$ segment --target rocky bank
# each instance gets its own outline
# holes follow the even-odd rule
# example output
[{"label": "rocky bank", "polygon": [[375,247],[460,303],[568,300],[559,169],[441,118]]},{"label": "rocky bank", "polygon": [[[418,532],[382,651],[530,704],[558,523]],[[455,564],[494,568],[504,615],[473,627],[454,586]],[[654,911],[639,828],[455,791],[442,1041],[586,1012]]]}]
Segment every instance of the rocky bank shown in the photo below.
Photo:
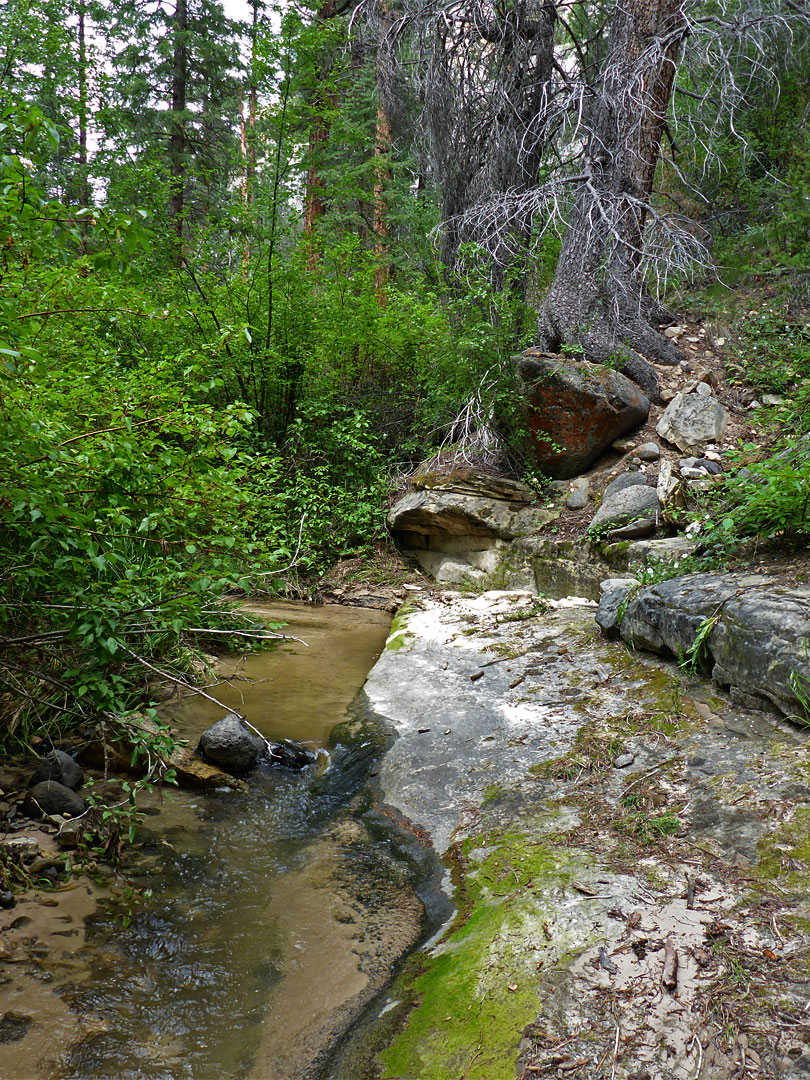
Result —
[{"label": "rocky bank", "polygon": [[406,816],[414,833],[443,857],[456,914],[411,960],[359,1037],[344,1049],[328,1074],[341,1080],[371,1075],[401,1080],[529,1080],[535,1076],[660,1080],[810,1076],[810,844],[810,776],[806,730],[778,715],[735,703],[702,675],[607,639],[595,624],[595,602],[575,598],[545,602],[526,592],[490,592],[474,597],[426,592],[399,614],[386,649],[365,687],[371,709],[395,729],[398,737],[379,768],[379,799]]}]

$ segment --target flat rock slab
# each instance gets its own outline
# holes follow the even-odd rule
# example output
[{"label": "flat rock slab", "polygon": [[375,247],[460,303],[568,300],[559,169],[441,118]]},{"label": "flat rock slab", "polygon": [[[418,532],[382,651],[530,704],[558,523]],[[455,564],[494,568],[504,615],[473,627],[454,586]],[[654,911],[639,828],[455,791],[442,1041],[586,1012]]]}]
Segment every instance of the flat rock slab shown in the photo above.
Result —
[{"label": "flat rock slab", "polygon": [[584,361],[574,362],[546,355],[536,350],[528,350],[517,358],[517,370],[524,385],[528,424],[532,438],[532,455],[537,467],[554,479],[567,479],[581,474],[618,438],[644,422],[649,414],[650,402],[637,386],[622,374]]},{"label": "flat rock slab", "polygon": [[[557,651],[560,633],[573,626],[583,629],[592,622],[595,603],[586,601],[554,601],[539,630],[535,624],[522,656],[501,659],[498,647],[519,652],[520,613],[532,610],[535,598],[526,593],[490,592],[471,599],[456,597],[450,606],[439,601],[424,601],[422,607],[398,619],[398,627],[364,687],[373,711],[392,722],[399,737],[383,761],[379,779],[383,800],[396,806],[405,816],[428,831],[438,852],[445,851],[464,823],[464,805],[480,802],[492,782],[502,784],[523,776],[529,767],[568,748],[584,719],[570,706],[580,696],[568,686],[558,694],[557,679],[567,673],[569,661]],[[528,697],[519,676],[543,661],[543,692]]]},{"label": "flat rock slab", "polygon": [[[807,734],[782,720],[724,702],[708,681],[593,635],[591,608],[556,606],[544,612],[525,595],[489,593],[470,601],[447,594],[403,615],[366,688],[374,711],[387,717],[399,736],[380,766],[378,802],[407,814],[415,836],[444,852],[453,875],[458,913],[403,972],[370,1022],[370,1058],[350,1046],[329,1071],[334,1080],[374,1074],[411,1080],[462,1076],[475,1080],[540,1075],[599,1076],[604,1063],[615,1080],[688,1080],[695,1076],[734,1080],[744,1060],[755,1075],[801,1080],[810,1068],[806,1025],[810,862],[806,846],[810,793],[806,769]],[[678,958],[677,979],[665,987],[667,942]],[[739,971],[750,971],[758,992],[739,995]],[[734,1025],[718,1026],[715,1017],[733,1013]],[[618,1043],[616,1001],[621,1003]]]},{"label": "flat rock slab", "polygon": [[638,648],[690,657],[700,633],[702,642],[695,661],[721,685],[774,705],[786,715],[803,715],[803,698],[810,698],[810,586],[787,587],[759,574],[691,574],[645,587],[636,593],[628,586],[616,586],[604,592],[596,619],[608,637],[621,637]]}]

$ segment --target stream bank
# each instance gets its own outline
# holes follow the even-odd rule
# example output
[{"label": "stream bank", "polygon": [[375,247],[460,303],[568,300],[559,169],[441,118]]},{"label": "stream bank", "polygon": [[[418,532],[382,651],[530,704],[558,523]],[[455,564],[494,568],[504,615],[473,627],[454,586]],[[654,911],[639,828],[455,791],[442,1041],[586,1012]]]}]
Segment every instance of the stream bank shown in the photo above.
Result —
[{"label": "stream bank", "polygon": [[810,850],[806,840],[810,801],[806,732],[782,718],[734,704],[706,679],[603,639],[594,622],[594,604],[581,601],[548,602],[525,593],[487,593],[470,599],[450,592],[414,601],[397,619],[386,650],[366,684],[370,706],[399,733],[378,774],[380,799],[402,811],[442,855],[451,879],[457,912],[441,934],[411,959],[386,999],[330,1068],[333,1080],[381,1077],[403,1080],[508,1080],[538,1076],[659,1080],[720,1080],[736,1076],[789,1079],[810,1076]]},{"label": "stream bank", "polygon": [[[0,1072],[5,1080],[218,1080],[223,1076],[275,1080],[298,1080],[319,1074],[330,1051],[385,985],[398,964],[423,938],[426,922],[424,899],[433,894],[431,856],[370,803],[365,787],[368,773],[391,740],[384,727],[369,722],[357,691],[387,638],[391,618],[377,611],[296,604],[261,611],[266,618],[287,620],[291,633],[306,640],[222,664],[215,693],[272,738],[293,737],[319,750],[319,764],[297,772],[270,768],[257,771],[238,787],[210,792],[176,791],[145,806],[147,817],[116,878],[109,869],[19,894],[15,909],[0,912]],[[211,719],[212,704],[196,697],[165,704],[166,716],[192,744]]]}]

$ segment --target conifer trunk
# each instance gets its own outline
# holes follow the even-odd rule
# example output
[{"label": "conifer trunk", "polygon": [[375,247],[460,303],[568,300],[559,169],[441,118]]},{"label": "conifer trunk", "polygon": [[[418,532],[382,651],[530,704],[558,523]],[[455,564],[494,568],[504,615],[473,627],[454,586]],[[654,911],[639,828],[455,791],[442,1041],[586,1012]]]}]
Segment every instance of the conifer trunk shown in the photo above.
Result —
[{"label": "conifer trunk", "polygon": [[564,344],[581,344],[586,358],[596,362],[612,362],[656,400],[658,396],[657,376],[649,361],[672,365],[680,359],[677,349],[658,332],[657,324],[670,318],[647,291],[641,269],[645,228],[667,112],[685,29],[681,0],[623,0],[614,13],[608,52],[598,94],[591,109],[586,163],[573,206],[554,279],[539,317],[540,346],[555,352]]},{"label": "conifer trunk", "polygon": [[188,16],[187,0],[177,0],[174,19],[174,35],[173,50],[170,146],[170,167],[171,187],[169,212],[172,228],[178,240],[178,261],[182,256],[183,225],[185,208],[186,167],[186,147],[184,114],[187,106],[188,56],[187,44]]}]

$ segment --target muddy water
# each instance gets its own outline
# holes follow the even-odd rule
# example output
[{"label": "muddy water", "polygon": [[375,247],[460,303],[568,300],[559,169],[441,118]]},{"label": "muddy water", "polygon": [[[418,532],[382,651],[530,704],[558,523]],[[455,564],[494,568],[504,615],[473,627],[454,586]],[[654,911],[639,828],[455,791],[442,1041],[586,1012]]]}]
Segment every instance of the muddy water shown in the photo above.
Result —
[{"label": "muddy water", "polygon": [[[147,821],[146,842],[128,876],[152,895],[131,906],[95,896],[96,910],[88,916],[88,892],[80,889],[63,937],[40,935],[49,951],[22,966],[3,1000],[33,1019],[22,1039],[0,1049],[2,1080],[90,1080],[200,1080],[247,1077],[257,1080],[293,1080],[318,1075],[332,1042],[380,990],[397,960],[416,944],[422,932],[424,911],[414,889],[415,869],[377,829],[373,837],[355,794],[366,774],[342,765],[357,755],[358,746],[332,745],[326,773],[267,771],[251,778],[247,792],[226,791],[211,795],[178,793]],[[383,645],[391,620],[378,612],[287,605],[263,612],[268,618],[286,617],[290,631],[305,640],[231,664],[215,693],[270,737],[292,737],[322,748],[346,712]],[[191,738],[222,712],[200,698],[170,706],[174,723]]]}]

